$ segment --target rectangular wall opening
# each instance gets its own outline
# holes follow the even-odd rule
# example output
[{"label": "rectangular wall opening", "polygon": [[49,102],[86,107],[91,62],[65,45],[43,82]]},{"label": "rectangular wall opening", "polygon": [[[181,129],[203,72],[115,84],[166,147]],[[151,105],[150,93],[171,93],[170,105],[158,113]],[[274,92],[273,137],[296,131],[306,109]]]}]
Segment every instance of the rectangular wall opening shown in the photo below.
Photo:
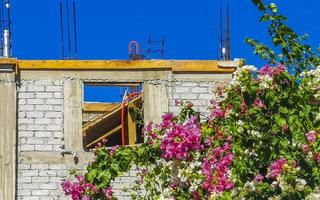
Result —
[{"label": "rectangular wall opening", "polygon": [[143,122],[143,100],[142,83],[106,83],[88,82],[84,84],[84,102],[82,108],[83,121],[82,134],[83,132],[84,149],[90,149],[95,148],[98,144],[103,144],[102,140],[107,139],[105,146],[109,147],[117,145],[135,145],[144,141],[142,132]]}]

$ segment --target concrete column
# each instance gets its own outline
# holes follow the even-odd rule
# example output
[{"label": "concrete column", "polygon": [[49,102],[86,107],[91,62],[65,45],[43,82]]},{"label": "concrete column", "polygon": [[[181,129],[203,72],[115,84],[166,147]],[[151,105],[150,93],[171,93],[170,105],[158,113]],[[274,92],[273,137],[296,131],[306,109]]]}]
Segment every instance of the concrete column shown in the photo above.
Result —
[{"label": "concrete column", "polygon": [[167,90],[166,86],[161,84],[145,83],[144,85],[143,83],[144,101],[144,119],[145,123],[152,121],[156,123],[160,121],[161,117],[164,113],[168,112],[169,99],[168,98]]},{"label": "concrete column", "polygon": [[16,192],[16,95],[15,72],[0,72],[0,200],[14,200]]},{"label": "concrete column", "polygon": [[66,79],[64,82],[64,137],[65,147],[66,151],[70,151],[75,152],[83,151],[82,125],[82,114],[83,92],[83,84],[81,80],[77,79]]}]

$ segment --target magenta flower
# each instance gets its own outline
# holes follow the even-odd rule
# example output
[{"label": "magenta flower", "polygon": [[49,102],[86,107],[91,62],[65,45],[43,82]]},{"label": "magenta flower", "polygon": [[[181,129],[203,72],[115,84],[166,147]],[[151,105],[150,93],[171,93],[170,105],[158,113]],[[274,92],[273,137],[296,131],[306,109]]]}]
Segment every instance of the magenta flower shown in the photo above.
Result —
[{"label": "magenta flower", "polygon": [[118,145],[114,146],[110,149],[110,155],[113,156],[115,152],[116,152],[119,147]]},{"label": "magenta flower", "polygon": [[111,200],[112,198],[112,188],[110,185],[110,187],[104,190],[105,195],[107,200]]},{"label": "magenta flower", "polygon": [[307,154],[310,150],[309,147],[309,145],[305,144],[303,145],[302,146],[303,153]]},{"label": "magenta flower", "polygon": [[244,98],[242,98],[241,111],[243,114],[246,110],[247,106],[245,102]]},{"label": "magenta flower", "polygon": [[264,109],[266,108],[265,104],[264,103],[261,99],[257,98],[254,102],[254,106]]},{"label": "magenta flower", "polygon": [[263,176],[260,174],[259,174],[254,177],[254,181],[258,183],[262,182],[264,180],[264,176]]},{"label": "magenta flower", "polygon": [[277,160],[272,163],[271,162],[270,170],[270,174],[269,172],[268,177],[274,179],[279,175],[280,175],[283,169],[283,167],[287,162],[287,160],[283,158],[282,158],[278,160]]},{"label": "magenta flower", "polygon": [[311,143],[315,141],[316,139],[316,135],[314,131],[308,131],[310,132],[306,133],[307,140]]},{"label": "magenta flower", "polygon": [[193,117],[189,119],[189,121],[185,124],[172,124],[172,129],[170,129],[166,136],[161,143],[160,147],[163,151],[162,157],[167,160],[174,159],[186,159],[189,155],[189,151],[202,150],[201,139],[200,125],[198,121],[197,122],[197,117]]},{"label": "magenta flower", "polygon": [[316,162],[320,163],[320,153],[319,153],[315,155],[314,158]]}]

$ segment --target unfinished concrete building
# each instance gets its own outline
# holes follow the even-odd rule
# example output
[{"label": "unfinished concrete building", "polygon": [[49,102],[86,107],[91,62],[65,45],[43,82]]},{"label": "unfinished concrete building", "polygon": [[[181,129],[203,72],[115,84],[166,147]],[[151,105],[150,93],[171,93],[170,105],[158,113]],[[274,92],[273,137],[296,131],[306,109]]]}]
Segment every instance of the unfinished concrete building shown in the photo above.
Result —
[{"label": "unfinished concrete building", "polygon": [[[51,61],[2,59],[0,63],[0,200],[23,199],[56,199],[66,199],[60,186],[61,181],[67,177],[69,168],[85,169],[86,165],[92,158],[92,153],[88,150],[104,137],[109,137],[110,142],[118,143],[119,137],[117,138],[124,126],[121,122],[120,113],[123,105],[116,103],[93,103],[84,101],[84,85],[116,85],[141,86],[142,93],[125,102],[126,138],[125,144],[132,145],[142,142],[138,135],[139,129],[129,113],[131,106],[138,103],[143,106],[143,115],[144,121],[158,121],[162,114],[168,112],[178,112],[180,108],[175,105],[175,100],[192,101],[196,110],[205,113],[210,101],[213,97],[212,91],[217,87],[225,84],[231,79],[234,68],[238,66],[240,62],[232,61],[225,62],[211,61],[144,60],[138,61],[83,61],[61,60]],[[130,199],[130,193],[120,190],[125,185],[130,185],[136,174],[132,171],[117,178],[113,184],[114,191],[120,199]]]}]

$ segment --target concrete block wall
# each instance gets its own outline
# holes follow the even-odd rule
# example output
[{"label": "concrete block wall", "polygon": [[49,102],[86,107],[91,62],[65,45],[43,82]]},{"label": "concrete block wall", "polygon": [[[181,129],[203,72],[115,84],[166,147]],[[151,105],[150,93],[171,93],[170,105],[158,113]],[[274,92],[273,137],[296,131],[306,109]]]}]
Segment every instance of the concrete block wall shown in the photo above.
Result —
[{"label": "concrete block wall", "polygon": [[18,166],[17,193],[18,199],[58,199],[62,194],[61,190],[59,190],[62,179],[67,173],[65,164],[60,164],[34,163],[26,159],[22,154],[36,152],[62,152],[64,143],[63,138],[63,91],[62,87],[63,81],[57,80],[47,80],[25,81],[22,80],[17,88],[18,90]]},{"label": "concrete block wall", "polygon": [[[81,156],[90,153],[79,154],[79,159],[85,160],[78,165],[69,160],[63,157],[61,153],[65,151],[64,135],[69,133],[64,132],[64,116],[69,114],[64,112],[64,96],[64,86],[67,79],[59,79],[57,80],[21,80],[20,84],[17,88],[18,92],[18,121],[18,163],[17,196],[19,200],[30,199],[38,200],[51,199],[57,200],[66,198],[62,192],[60,184],[63,179],[67,178],[68,173],[67,170],[73,167],[84,170],[89,159]],[[226,84],[225,80],[207,81],[179,81],[163,80],[157,84],[165,85],[166,90],[159,89],[159,95],[162,96],[161,92],[167,92],[164,96],[168,96],[168,102],[159,102],[165,105],[163,108],[168,107],[169,112],[179,113],[180,107],[175,105],[175,100],[191,101],[194,105],[195,110],[206,113],[208,107],[213,96],[212,92],[217,86]],[[127,187],[135,180],[136,171],[134,170],[117,178],[113,183],[114,193],[121,199],[130,199],[130,192],[125,192],[120,189]]]},{"label": "concrete block wall", "polygon": [[185,102],[189,101],[193,103],[193,107],[196,111],[200,112],[205,115],[209,113],[208,109],[210,106],[210,100],[214,99],[215,97],[213,93],[219,85],[220,86],[225,85],[228,83],[225,81],[222,80],[218,81],[208,81],[204,82],[200,81],[194,82],[188,81],[190,82],[177,81],[171,82],[171,95],[169,95],[169,112],[178,113],[179,113],[180,109],[180,105],[176,105],[176,100],[181,100]]}]

